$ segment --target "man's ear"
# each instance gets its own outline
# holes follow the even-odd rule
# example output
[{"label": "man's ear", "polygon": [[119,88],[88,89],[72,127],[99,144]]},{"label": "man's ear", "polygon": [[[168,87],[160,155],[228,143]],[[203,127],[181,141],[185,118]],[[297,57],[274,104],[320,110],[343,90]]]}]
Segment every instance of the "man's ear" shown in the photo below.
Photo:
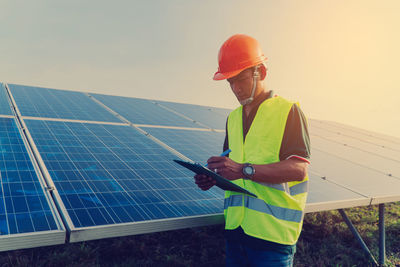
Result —
[{"label": "man's ear", "polygon": [[267,74],[267,69],[265,65],[264,64],[260,64],[259,69],[258,68],[260,75],[260,79],[261,81],[265,79]]}]

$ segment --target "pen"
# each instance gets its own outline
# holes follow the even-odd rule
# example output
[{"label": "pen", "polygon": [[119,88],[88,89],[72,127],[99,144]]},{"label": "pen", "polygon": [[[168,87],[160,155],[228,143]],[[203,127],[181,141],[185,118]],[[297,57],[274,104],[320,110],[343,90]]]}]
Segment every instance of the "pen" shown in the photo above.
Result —
[{"label": "pen", "polygon": [[[232,150],[230,149],[225,150],[223,153],[220,154],[221,157],[228,155]],[[208,165],[208,163],[206,163],[205,166],[206,168]]]}]

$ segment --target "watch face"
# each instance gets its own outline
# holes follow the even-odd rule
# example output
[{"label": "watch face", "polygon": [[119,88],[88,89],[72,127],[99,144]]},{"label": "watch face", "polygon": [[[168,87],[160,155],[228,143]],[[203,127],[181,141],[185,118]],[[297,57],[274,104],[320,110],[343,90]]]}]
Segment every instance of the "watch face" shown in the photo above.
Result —
[{"label": "watch face", "polygon": [[252,166],[245,166],[243,170],[246,175],[252,175],[254,172],[254,170]]}]

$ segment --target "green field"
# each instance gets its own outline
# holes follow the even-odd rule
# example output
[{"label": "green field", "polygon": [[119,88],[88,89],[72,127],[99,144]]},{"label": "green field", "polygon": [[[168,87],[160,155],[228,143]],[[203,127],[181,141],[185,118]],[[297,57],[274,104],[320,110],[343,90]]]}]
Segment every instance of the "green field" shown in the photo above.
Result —
[{"label": "green field", "polygon": [[[71,244],[13,251],[0,253],[0,266],[100,266],[223,266],[225,259],[223,229],[222,225],[194,228],[134,236],[108,239]],[[311,213],[305,216],[303,231],[299,240],[295,260],[295,266],[372,266],[337,211]],[[373,253],[378,259],[378,206],[347,209],[346,212]],[[387,266],[400,266],[400,202],[386,204],[385,218],[386,222],[386,244]]]}]

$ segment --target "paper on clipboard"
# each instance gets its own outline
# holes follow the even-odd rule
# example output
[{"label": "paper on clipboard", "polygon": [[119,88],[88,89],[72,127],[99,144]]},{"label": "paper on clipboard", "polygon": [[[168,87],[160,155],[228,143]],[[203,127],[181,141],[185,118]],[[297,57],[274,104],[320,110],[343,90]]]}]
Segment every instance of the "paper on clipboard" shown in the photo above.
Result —
[{"label": "paper on clipboard", "polygon": [[174,160],[175,162],[184,167],[198,174],[203,174],[213,178],[216,182],[216,186],[224,190],[227,190],[246,194],[252,196],[257,197],[256,195],[237,185],[233,183],[229,180],[221,176],[207,168],[197,163],[193,163],[185,161],[178,160]]}]

